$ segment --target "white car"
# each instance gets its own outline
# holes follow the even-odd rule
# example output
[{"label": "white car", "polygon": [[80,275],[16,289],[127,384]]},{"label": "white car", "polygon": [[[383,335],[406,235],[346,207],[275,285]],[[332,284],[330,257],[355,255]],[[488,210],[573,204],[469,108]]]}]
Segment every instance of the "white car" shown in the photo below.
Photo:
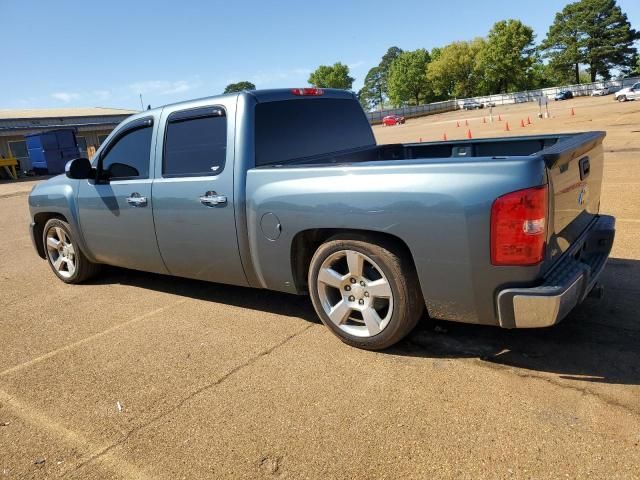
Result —
[{"label": "white car", "polygon": [[633,100],[639,98],[640,98],[640,81],[630,87],[624,88],[615,93],[615,99],[622,102],[629,100]]},{"label": "white car", "polygon": [[591,93],[591,96],[604,96],[608,95],[613,92],[610,89],[610,87],[605,87],[607,86],[600,88],[599,88],[595,90]]}]

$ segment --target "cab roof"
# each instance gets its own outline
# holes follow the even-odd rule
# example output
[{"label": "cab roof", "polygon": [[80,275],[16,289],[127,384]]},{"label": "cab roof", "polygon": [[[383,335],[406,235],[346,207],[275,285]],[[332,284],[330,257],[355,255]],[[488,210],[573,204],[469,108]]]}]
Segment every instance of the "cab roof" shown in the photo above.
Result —
[{"label": "cab roof", "polygon": [[[242,95],[254,97],[257,102],[265,102],[287,100],[307,98],[321,98],[356,99],[355,93],[349,90],[325,88],[320,89],[323,93],[319,95],[295,95],[292,90],[301,90],[304,88],[316,88],[314,87],[299,87],[297,88],[261,89],[258,90],[244,91],[186,100],[165,105],[149,110],[150,111],[161,110],[165,107],[170,106],[176,106],[189,103],[194,101],[211,100],[222,98],[236,97]],[[143,111],[139,113],[144,113],[148,111]]]}]

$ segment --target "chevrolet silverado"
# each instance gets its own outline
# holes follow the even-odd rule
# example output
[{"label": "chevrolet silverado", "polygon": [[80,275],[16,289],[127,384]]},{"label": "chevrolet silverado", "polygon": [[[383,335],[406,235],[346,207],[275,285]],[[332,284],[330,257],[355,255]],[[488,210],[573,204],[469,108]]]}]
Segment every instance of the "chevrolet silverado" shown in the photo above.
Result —
[{"label": "chevrolet silverado", "polygon": [[97,273],[101,264],[234,285],[309,295],[319,318],[340,340],[363,349],[387,348],[406,336],[426,312],[430,317],[511,328],[548,327],[558,322],[593,290],[611,249],[614,236],[614,218],[599,213],[603,163],[603,132],[595,132],[435,142],[377,145],[368,121],[353,92],[328,89],[298,88],[243,92],[179,103],[138,113],[123,121],[107,138],[91,161],[79,157],[66,165],[66,173],[36,185],[30,195],[31,233],[35,249],[62,282],[79,284]]}]

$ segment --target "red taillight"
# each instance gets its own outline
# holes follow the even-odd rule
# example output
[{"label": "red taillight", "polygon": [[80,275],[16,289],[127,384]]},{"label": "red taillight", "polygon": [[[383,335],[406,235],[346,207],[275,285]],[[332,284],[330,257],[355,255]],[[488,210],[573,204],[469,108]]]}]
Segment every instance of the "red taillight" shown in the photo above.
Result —
[{"label": "red taillight", "polygon": [[302,96],[319,96],[324,94],[324,90],[320,88],[295,88],[291,90],[292,94]]},{"label": "red taillight", "polygon": [[493,265],[533,265],[542,261],[544,257],[546,238],[546,223],[548,207],[548,185],[541,186],[517,191],[504,195],[494,201],[491,211],[491,261]]}]

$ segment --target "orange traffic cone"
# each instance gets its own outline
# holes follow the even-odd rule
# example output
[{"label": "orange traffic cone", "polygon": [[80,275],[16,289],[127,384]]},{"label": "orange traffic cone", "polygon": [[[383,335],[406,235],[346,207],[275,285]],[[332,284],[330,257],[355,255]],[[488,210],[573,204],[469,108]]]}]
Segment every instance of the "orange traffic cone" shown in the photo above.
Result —
[{"label": "orange traffic cone", "polygon": [[530,118],[528,115],[527,120],[527,125],[531,125],[532,123]]},{"label": "orange traffic cone", "polygon": [[466,134],[467,139],[471,139],[473,138],[471,132],[470,128],[468,131],[467,129],[467,136]]},{"label": "orange traffic cone", "polygon": [[505,124],[505,131],[510,131],[510,129],[508,121]]},{"label": "orange traffic cone", "polygon": [[498,117],[498,121],[502,121],[501,114],[499,114]]},{"label": "orange traffic cone", "polygon": [[421,138],[420,136],[419,141],[421,144],[423,140],[422,141],[422,137]]},{"label": "orange traffic cone", "polygon": [[575,112],[573,106],[571,109],[571,116],[575,116]]},{"label": "orange traffic cone", "polygon": [[525,126],[525,124],[523,119],[521,119],[520,125],[523,129]]},{"label": "orange traffic cone", "polygon": [[443,141],[447,141],[448,140],[446,132],[443,134]]},{"label": "orange traffic cone", "polygon": [[483,124],[486,124],[486,117],[483,117]]},{"label": "orange traffic cone", "polygon": [[467,120],[465,118],[465,126],[468,126],[469,125]]},{"label": "orange traffic cone", "polygon": [[460,127],[460,123],[458,120],[456,123],[457,125],[455,126]]}]

